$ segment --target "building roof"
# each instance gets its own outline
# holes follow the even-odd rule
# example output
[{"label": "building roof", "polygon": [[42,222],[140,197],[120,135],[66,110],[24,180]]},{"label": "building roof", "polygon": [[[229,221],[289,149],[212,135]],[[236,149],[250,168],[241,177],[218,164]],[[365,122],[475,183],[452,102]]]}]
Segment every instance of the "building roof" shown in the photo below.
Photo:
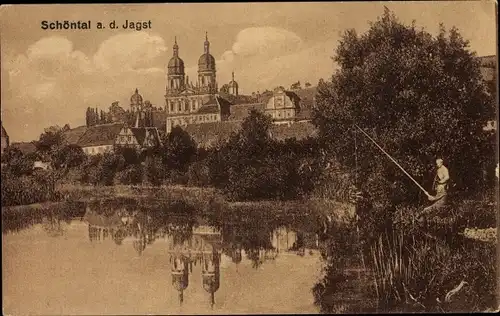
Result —
[{"label": "building roof", "polygon": [[107,145],[113,145],[116,137],[125,124],[123,123],[112,123],[110,124],[105,124],[93,126],[88,128],[86,132],[82,135],[77,144],[81,147],[85,147]]},{"label": "building roof", "polygon": [[[186,126],[184,130],[193,138],[200,147],[210,147],[222,141],[228,141],[232,133],[238,133],[241,128],[241,121],[224,121],[222,122],[214,122],[199,124],[190,124]],[[310,137],[314,137],[317,135],[317,131],[314,125],[309,122],[296,122],[290,126],[286,125],[271,125],[271,135],[274,139],[283,140],[290,138],[294,138],[298,140]]]},{"label": "building roof", "polygon": [[198,109],[196,113],[204,114],[211,113],[218,113],[218,104],[216,99],[214,96],[210,96],[208,100],[202,104],[202,106]]},{"label": "building roof", "polygon": [[497,56],[495,55],[490,55],[486,56],[481,56],[477,58],[480,60],[481,67],[487,67],[496,68],[497,60]]},{"label": "building roof", "polygon": [[146,132],[152,133],[155,137],[158,143],[160,141],[159,139],[159,135],[157,129],[154,127],[133,127],[129,129],[132,131],[132,132],[137,141],[140,146],[143,146],[146,135]]},{"label": "building roof", "polygon": [[241,126],[240,122],[224,121],[222,122],[213,122],[198,124],[188,124],[184,129],[195,141],[200,147],[209,147],[215,145],[219,141],[227,141],[232,133],[238,132]]},{"label": "building roof", "polygon": [[1,125],[1,135],[2,139],[4,137],[8,137],[8,134],[3,126],[4,125],[0,123]]},{"label": "building roof", "polygon": [[485,67],[481,67],[480,69],[481,75],[483,79],[483,80],[487,81],[491,81],[495,78],[494,77],[496,70],[495,68]]},{"label": "building roof", "polygon": [[304,109],[310,109],[314,107],[315,98],[317,93],[317,87],[310,87],[308,88],[300,89],[294,91],[296,95],[300,98],[300,106],[301,110]]},{"label": "building roof", "polygon": [[198,109],[197,113],[204,114],[213,113],[217,113],[219,112],[218,107],[216,104],[204,104],[203,106]]},{"label": "building roof", "polygon": [[10,144],[10,147],[19,149],[23,154],[27,154],[32,153],[36,151],[36,146],[31,142],[16,142],[18,143],[14,143]]},{"label": "building roof", "polygon": [[256,110],[263,113],[265,108],[265,104],[263,103],[251,103],[247,104],[242,104],[232,105],[230,108],[230,113],[229,120],[234,121],[241,121],[245,119],[249,114],[250,110]]},{"label": "building roof", "polygon": [[87,128],[87,126],[81,126],[74,128],[64,132],[63,131],[64,143],[69,145],[78,144],[78,142],[81,136],[86,132]]},{"label": "building roof", "polygon": [[157,128],[160,129],[165,129],[166,127],[166,120],[167,116],[166,111],[160,110],[154,110],[152,114],[153,123],[152,125]]}]

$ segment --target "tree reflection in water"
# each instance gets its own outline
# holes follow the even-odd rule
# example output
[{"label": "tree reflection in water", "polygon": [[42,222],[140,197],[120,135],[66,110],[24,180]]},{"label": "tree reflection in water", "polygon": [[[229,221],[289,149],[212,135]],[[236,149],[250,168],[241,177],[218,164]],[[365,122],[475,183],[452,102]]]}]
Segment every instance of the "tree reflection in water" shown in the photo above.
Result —
[{"label": "tree reflection in water", "polygon": [[[91,243],[111,243],[118,247],[133,247],[135,252],[140,256],[147,252],[149,247],[159,239],[166,241],[170,258],[172,285],[179,293],[179,303],[184,301],[185,290],[189,287],[189,278],[194,273],[202,277],[202,289],[209,294],[208,302],[213,308],[215,303],[215,295],[221,286],[220,273],[222,254],[227,255],[236,268],[246,260],[250,261],[253,268],[257,269],[268,261],[276,259],[280,253],[292,249],[303,255],[304,245],[299,235],[291,231],[305,231],[315,234],[313,229],[298,226],[306,222],[300,216],[290,217],[273,215],[268,209],[231,209],[219,209],[212,211],[193,206],[183,200],[165,201],[150,199],[113,198],[91,201],[84,205],[67,204],[64,208],[47,209],[42,212],[16,213],[4,213],[1,219],[7,219],[8,229],[15,230],[29,225],[42,223],[46,231],[55,237],[65,233],[62,224],[76,218],[81,219],[88,225],[88,238]],[[288,228],[282,229],[283,224]],[[289,233],[295,237],[290,238]]]}]

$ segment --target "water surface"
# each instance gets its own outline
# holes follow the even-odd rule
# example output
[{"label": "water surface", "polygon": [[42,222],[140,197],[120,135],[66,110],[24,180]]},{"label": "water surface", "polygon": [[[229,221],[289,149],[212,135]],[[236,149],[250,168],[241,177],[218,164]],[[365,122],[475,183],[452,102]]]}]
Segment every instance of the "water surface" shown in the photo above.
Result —
[{"label": "water surface", "polygon": [[256,210],[254,214],[214,215],[208,216],[160,207],[154,209],[136,205],[109,205],[97,204],[83,206],[81,218],[62,220],[56,216],[47,216],[39,223],[18,231],[3,232],[3,304],[5,313],[15,315],[38,314],[145,314],[284,313],[317,313],[311,289],[320,277],[321,263],[315,231],[298,224],[305,221],[295,218],[285,221],[272,221],[264,216],[266,210]]}]

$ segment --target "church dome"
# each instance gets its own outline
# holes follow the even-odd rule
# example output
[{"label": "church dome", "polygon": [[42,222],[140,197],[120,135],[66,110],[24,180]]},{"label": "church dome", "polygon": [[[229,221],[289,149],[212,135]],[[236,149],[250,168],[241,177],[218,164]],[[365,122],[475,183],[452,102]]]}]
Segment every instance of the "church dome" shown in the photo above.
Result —
[{"label": "church dome", "polygon": [[142,104],[143,100],[142,96],[138,93],[138,89],[136,87],[135,93],[131,96],[130,100],[132,104]]},{"label": "church dome", "polygon": [[175,41],[173,47],[173,55],[168,64],[168,74],[171,75],[184,75],[184,64],[183,60],[179,57],[179,47],[177,43],[176,37],[175,36]]},{"label": "church dome", "polygon": [[205,71],[209,70],[211,71],[215,71],[215,59],[211,54],[207,53],[204,54],[199,57],[198,65],[199,71]]},{"label": "church dome", "polygon": [[177,74],[181,75],[184,74],[184,64],[183,60],[179,57],[177,56],[173,56],[170,60],[168,64],[168,74]]},{"label": "church dome", "polygon": [[206,33],[206,36],[204,44],[204,54],[201,55],[198,61],[198,64],[199,72],[206,71],[215,71],[216,67],[215,66],[215,58],[211,55],[209,50],[210,44],[208,40],[208,36]]}]

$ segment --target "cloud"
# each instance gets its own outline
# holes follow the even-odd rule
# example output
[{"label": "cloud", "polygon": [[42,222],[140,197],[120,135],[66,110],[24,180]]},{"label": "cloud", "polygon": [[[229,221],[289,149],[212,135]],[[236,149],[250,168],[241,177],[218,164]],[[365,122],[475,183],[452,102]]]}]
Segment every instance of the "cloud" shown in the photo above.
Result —
[{"label": "cloud", "polygon": [[158,36],[152,36],[145,32],[133,32],[135,33],[122,34],[111,37],[104,41],[100,46],[93,58],[94,64],[101,70],[113,70],[120,69],[131,70],[137,68],[141,69],[144,64],[163,54],[167,50],[164,40]]},{"label": "cloud", "polygon": [[301,50],[302,42],[301,38],[294,33],[283,29],[271,27],[250,27],[239,32],[233,45],[231,51],[233,55],[245,57],[254,56],[272,58],[285,54],[289,54]]},{"label": "cloud", "polygon": [[15,56],[6,56],[4,64],[8,74],[8,99],[2,98],[2,119],[12,139],[29,140],[36,138],[45,127],[52,125],[63,125],[68,122],[72,127],[85,123],[85,108],[98,106],[102,109],[115,100],[116,96],[124,96],[121,105],[128,107],[128,98],[136,87],[145,87],[144,95],[153,95],[157,92],[151,81],[164,83],[164,72],[162,68],[152,66],[149,61],[162,56],[166,50],[165,43],[161,37],[150,35],[142,31],[126,34],[121,34],[110,37],[101,44],[94,55],[89,57],[82,52],[74,49],[73,43],[64,37],[58,36],[45,37],[34,43],[22,54]]},{"label": "cloud", "polygon": [[[296,34],[287,30],[271,27],[251,27],[240,31],[230,49],[224,52],[216,62],[217,68],[217,77],[220,87],[231,80],[231,73],[235,70],[235,78],[239,83],[241,93],[249,93],[273,88],[279,85],[287,86],[299,80],[303,83],[308,81],[314,85],[321,78],[328,78],[333,72],[333,63],[331,59],[336,43],[331,41],[310,44],[305,42]],[[196,76],[197,66],[194,65],[186,69],[186,73],[190,76]]]},{"label": "cloud", "polygon": [[[122,107],[128,108],[131,96],[137,87],[143,96],[157,106],[164,106],[165,70],[162,63],[171,57],[162,38],[143,32],[131,32],[112,36],[101,43],[94,55],[87,55],[76,49],[71,41],[61,36],[45,37],[33,44],[22,54],[15,56],[2,56],[8,75],[8,83],[2,83],[3,87],[8,87],[7,93],[3,94],[2,105],[2,120],[13,140],[30,140],[38,138],[39,134],[48,126],[70,124],[73,128],[85,123],[85,111],[87,107],[106,109],[113,101],[119,101]],[[227,50],[217,58],[217,79],[220,87],[231,80],[231,73],[235,71],[235,78],[240,87],[240,93],[249,93],[273,88],[279,85],[287,87],[298,80],[315,84],[320,77],[327,78],[333,71],[331,58],[335,42],[313,43],[306,43],[296,34],[287,30],[270,27],[254,27],[241,30]],[[197,63],[185,70],[191,81],[197,81]]]}]

